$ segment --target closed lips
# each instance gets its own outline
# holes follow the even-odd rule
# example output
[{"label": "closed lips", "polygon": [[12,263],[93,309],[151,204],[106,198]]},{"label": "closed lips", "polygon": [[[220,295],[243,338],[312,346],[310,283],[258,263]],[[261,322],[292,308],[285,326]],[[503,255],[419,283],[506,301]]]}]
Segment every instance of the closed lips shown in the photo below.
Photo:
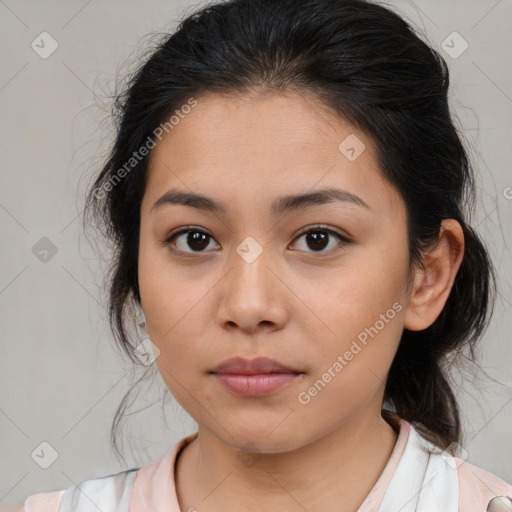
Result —
[{"label": "closed lips", "polygon": [[235,357],[224,361],[215,368],[211,373],[224,374],[247,375],[252,375],[278,373],[287,373],[296,374],[303,373],[299,371],[272,359],[261,357],[251,360],[246,359],[239,357]]}]

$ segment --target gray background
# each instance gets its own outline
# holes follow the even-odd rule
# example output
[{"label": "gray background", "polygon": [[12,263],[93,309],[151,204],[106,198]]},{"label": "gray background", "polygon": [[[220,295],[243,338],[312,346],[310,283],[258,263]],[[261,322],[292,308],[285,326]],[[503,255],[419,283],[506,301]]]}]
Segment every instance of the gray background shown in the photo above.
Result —
[{"label": "gray background", "polygon": [[[126,440],[134,446],[133,454],[126,453],[127,465],[116,460],[109,446],[110,423],[121,398],[130,385],[129,363],[114,349],[100,288],[104,263],[82,234],[80,220],[85,188],[105,156],[113,132],[108,120],[109,100],[116,74],[129,72],[148,41],[146,34],[174,29],[178,20],[201,4],[173,1],[28,1],[0,0],[0,58],[1,154],[0,224],[2,244],[0,256],[0,307],[2,327],[2,356],[0,360],[0,506],[18,503],[30,494],[67,488],[87,478],[95,478],[151,462],[161,457],[175,441],[195,430],[195,423],[172,399],[167,401],[164,418],[159,401],[165,386],[158,373],[151,385],[143,386],[134,409],[144,409],[127,423]],[[451,102],[459,124],[473,147],[472,157],[478,169],[479,206],[473,222],[488,244],[499,273],[500,292],[493,321],[480,346],[481,363],[488,376],[469,368],[465,375],[455,373],[463,414],[468,460],[512,483],[512,393],[511,300],[512,186],[510,133],[512,108],[511,34],[512,4],[511,0],[415,1],[389,2],[393,7],[408,18],[445,57],[451,69]],[[30,45],[45,30],[58,42],[58,49],[44,60]],[[41,468],[30,455],[45,441],[58,452],[58,457],[48,469]],[[455,59],[443,49],[443,41],[456,30],[470,46]],[[44,236],[58,249],[45,263],[32,252]],[[455,50],[461,50],[460,42],[448,40]]]}]

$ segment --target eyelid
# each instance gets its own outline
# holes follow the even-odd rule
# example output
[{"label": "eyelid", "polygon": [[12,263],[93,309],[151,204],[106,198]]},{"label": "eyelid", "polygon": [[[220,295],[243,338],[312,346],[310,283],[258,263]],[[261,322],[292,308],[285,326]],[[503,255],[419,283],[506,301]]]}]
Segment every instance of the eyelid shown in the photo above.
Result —
[{"label": "eyelid", "polygon": [[172,231],[167,238],[172,238],[170,237],[175,236],[184,232],[186,232],[194,230],[201,231],[206,233],[209,234],[204,228],[198,226],[192,225],[185,225]]},{"label": "eyelid", "polygon": [[192,225],[187,226],[183,226],[173,231],[163,240],[162,245],[166,246],[176,237],[184,233],[187,233],[191,231],[195,231],[203,233],[215,240],[215,238],[208,231],[203,228]]},{"label": "eyelid", "polygon": [[304,228],[296,235],[294,239],[299,237],[306,233],[316,230],[321,231],[326,231],[332,234],[334,234],[342,239],[347,242],[352,242],[352,239],[347,235],[343,234],[329,226],[324,224],[313,224]]},{"label": "eyelid", "polygon": [[352,243],[353,241],[351,237],[347,236],[328,226],[323,224],[313,224],[302,229],[294,238],[294,242],[300,238],[305,234],[317,231],[324,231],[337,238],[338,238],[339,242],[334,248],[326,251],[303,251],[297,250],[297,252],[302,252],[309,256],[314,255],[315,258],[319,259],[323,257],[329,257],[335,255],[340,251],[344,249],[344,246]]},{"label": "eyelid", "polygon": [[[341,233],[327,225],[323,224],[314,224],[303,228],[302,228],[300,232],[296,234],[293,240],[294,241],[301,237],[303,235],[316,230],[321,231],[325,231],[339,238],[340,244],[348,244],[353,242],[352,238]],[[167,246],[179,235],[193,231],[200,232],[207,235],[214,240],[216,239],[206,230],[197,226],[190,225],[188,226],[183,226],[172,232],[166,237],[162,243],[162,245]],[[172,249],[173,252],[186,255],[196,255],[207,254],[209,251],[190,252],[182,251],[178,249]],[[321,256],[324,254],[330,254],[337,251],[339,249],[332,249],[329,251],[323,252],[319,251],[317,254]],[[311,254],[315,254],[314,250]]]}]

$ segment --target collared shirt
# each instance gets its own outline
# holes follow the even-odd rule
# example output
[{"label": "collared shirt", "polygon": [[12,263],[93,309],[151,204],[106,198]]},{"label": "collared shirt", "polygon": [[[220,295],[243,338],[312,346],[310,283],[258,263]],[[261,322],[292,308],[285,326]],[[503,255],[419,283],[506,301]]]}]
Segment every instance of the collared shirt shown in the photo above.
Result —
[{"label": "collared shirt", "polygon": [[[512,500],[512,486],[495,475],[460,458],[443,452],[420,435],[413,425],[398,417],[390,422],[399,433],[391,455],[384,469],[357,512],[424,512],[486,512],[489,501],[497,496],[506,496]],[[160,460],[149,465],[96,479],[84,481],[77,486],[58,491],[30,495],[24,502],[25,512],[85,512],[91,510],[91,500],[102,512],[182,512],[179,507],[175,484],[176,463],[181,451],[198,436],[196,432],[178,441]]]}]

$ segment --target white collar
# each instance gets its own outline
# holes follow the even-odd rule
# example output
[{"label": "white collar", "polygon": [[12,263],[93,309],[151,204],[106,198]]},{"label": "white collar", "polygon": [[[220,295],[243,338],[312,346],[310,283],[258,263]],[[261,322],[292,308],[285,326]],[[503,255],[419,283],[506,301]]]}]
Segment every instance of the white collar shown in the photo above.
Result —
[{"label": "white collar", "polygon": [[411,425],[406,446],[377,512],[458,512],[459,496],[459,483],[456,462],[453,456],[442,450],[424,438]]}]

